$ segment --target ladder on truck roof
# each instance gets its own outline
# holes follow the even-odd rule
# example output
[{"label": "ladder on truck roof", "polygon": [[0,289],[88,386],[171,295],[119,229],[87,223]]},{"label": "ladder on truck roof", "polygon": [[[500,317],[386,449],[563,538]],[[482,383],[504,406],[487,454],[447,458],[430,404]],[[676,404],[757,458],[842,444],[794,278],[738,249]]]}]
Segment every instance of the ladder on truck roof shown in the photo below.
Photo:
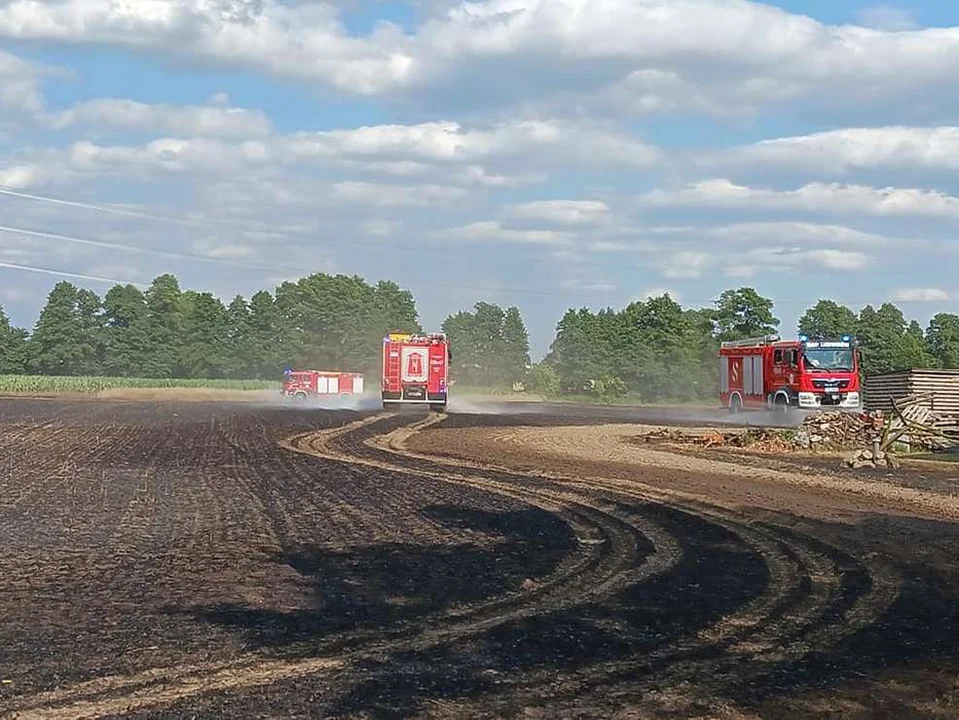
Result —
[{"label": "ladder on truck roof", "polygon": [[732,341],[725,341],[721,343],[721,348],[735,348],[740,347],[763,346],[777,342],[782,338],[777,334],[771,334],[759,337]]}]

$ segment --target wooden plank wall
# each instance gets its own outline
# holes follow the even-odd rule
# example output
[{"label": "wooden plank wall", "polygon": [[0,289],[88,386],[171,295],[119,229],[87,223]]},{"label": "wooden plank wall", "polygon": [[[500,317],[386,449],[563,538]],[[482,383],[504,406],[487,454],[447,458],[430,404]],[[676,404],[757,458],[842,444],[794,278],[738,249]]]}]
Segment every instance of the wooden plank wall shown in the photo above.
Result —
[{"label": "wooden plank wall", "polygon": [[892,409],[891,398],[900,399],[919,393],[935,393],[929,407],[936,412],[959,414],[959,370],[930,370],[922,369],[883,374],[865,378],[863,385],[864,405],[866,410],[881,410],[888,411]]}]

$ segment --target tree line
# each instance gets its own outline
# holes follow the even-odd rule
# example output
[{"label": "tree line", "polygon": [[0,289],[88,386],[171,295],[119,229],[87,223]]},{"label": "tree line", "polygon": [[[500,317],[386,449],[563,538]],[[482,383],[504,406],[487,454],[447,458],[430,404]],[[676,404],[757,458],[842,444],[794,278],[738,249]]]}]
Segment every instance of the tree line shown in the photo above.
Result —
[{"label": "tree line", "polygon": [[[721,342],[779,333],[781,322],[774,314],[774,302],[748,287],[724,291],[709,308],[683,308],[667,295],[631,303],[621,310],[605,309],[594,313],[586,309],[569,309],[557,325],[556,337],[546,358],[530,372],[531,384],[548,392],[588,393],[614,397],[629,394],[644,402],[677,401],[716,397],[718,382],[717,353]],[[847,334],[856,337],[863,354],[862,374],[869,375],[910,368],[959,368],[959,315],[941,312],[932,318],[925,330],[893,304],[867,305],[857,312],[830,299],[821,299],[801,316],[796,334],[837,339]]]},{"label": "tree line", "polygon": [[[390,331],[423,332],[413,293],[388,280],[371,284],[359,276],[316,274],[225,303],[211,293],[182,289],[175,275],[162,274],[144,290],[130,284],[113,286],[103,297],[64,281],[54,285],[32,331],[14,327],[0,307],[0,374],[77,375],[166,378],[279,379],[285,367],[355,370],[379,377],[382,337]],[[774,315],[774,302],[748,287],[724,291],[709,308],[684,308],[667,294],[612,309],[570,308],[558,322],[549,352],[540,363],[531,364],[528,333],[519,309],[483,302],[448,316],[440,328],[448,334],[453,352],[453,379],[463,385],[507,388],[518,382],[540,394],[590,394],[606,397],[632,396],[646,402],[687,400],[715,397],[718,367],[716,356],[720,341],[777,333],[782,322]],[[923,328],[890,302],[857,311],[823,298],[803,314],[796,331],[814,336],[856,335],[863,350],[865,375],[913,367],[959,368],[959,315],[939,313]]]},{"label": "tree line", "polygon": [[[0,374],[180,378],[280,379],[285,367],[359,371],[379,377],[383,336],[389,332],[423,332],[412,293],[387,280],[371,284],[357,276],[316,274],[279,285],[274,292],[260,291],[247,298],[237,295],[227,305],[211,293],[182,289],[175,275],[162,274],[144,290],[130,284],[113,286],[103,297],[62,280],[50,292],[32,332],[14,326],[0,307]],[[528,334],[518,309],[478,302],[474,312],[457,312],[443,324],[456,348],[455,370],[462,381],[493,385],[521,381],[529,362]]]}]

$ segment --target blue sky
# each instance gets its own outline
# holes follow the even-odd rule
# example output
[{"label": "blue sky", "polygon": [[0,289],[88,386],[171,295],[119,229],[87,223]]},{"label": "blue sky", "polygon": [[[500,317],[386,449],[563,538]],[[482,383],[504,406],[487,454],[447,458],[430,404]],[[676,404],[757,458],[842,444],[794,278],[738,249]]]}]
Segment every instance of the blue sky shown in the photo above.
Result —
[{"label": "blue sky", "polygon": [[786,0],[771,4],[723,0],[525,0],[306,3],[292,0],[50,0],[0,0],[0,303],[16,323],[31,327],[51,285],[62,277],[102,293],[113,280],[146,283],[160,272],[174,272],[185,287],[212,290],[227,299],[320,270],[394,279],[415,292],[423,322],[435,328],[446,315],[483,300],[521,307],[538,357],[547,350],[556,322],[569,306],[619,307],[633,299],[668,291],[688,306],[708,305],[725,288],[748,285],[773,298],[787,334],[805,308],[824,296],[858,307],[892,300],[923,324],[936,312],[957,310],[956,231],[959,224],[959,6],[941,1],[889,4]]}]

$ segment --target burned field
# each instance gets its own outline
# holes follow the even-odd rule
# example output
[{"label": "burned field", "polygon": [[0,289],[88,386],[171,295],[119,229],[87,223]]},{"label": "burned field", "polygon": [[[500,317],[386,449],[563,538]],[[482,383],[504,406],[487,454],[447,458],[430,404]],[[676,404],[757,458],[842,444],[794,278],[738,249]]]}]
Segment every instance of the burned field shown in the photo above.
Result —
[{"label": "burned field", "polygon": [[[959,701],[959,536],[950,471],[924,472],[916,484],[849,474],[878,488],[872,492],[840,492],[843,475],[816,484],[779,482],[803,466],[763,470],[756,463],[650,453],[637,459],[611,447],[600,414],[505,416],[408,414],[268,408],[227,403],[1,400],[0,413],[0,717],[407,717],[607,716],[629,711],[651,717],[873,717],[878,713],[955,718]],[[590,441],[607,451],[589,456]]]}]

